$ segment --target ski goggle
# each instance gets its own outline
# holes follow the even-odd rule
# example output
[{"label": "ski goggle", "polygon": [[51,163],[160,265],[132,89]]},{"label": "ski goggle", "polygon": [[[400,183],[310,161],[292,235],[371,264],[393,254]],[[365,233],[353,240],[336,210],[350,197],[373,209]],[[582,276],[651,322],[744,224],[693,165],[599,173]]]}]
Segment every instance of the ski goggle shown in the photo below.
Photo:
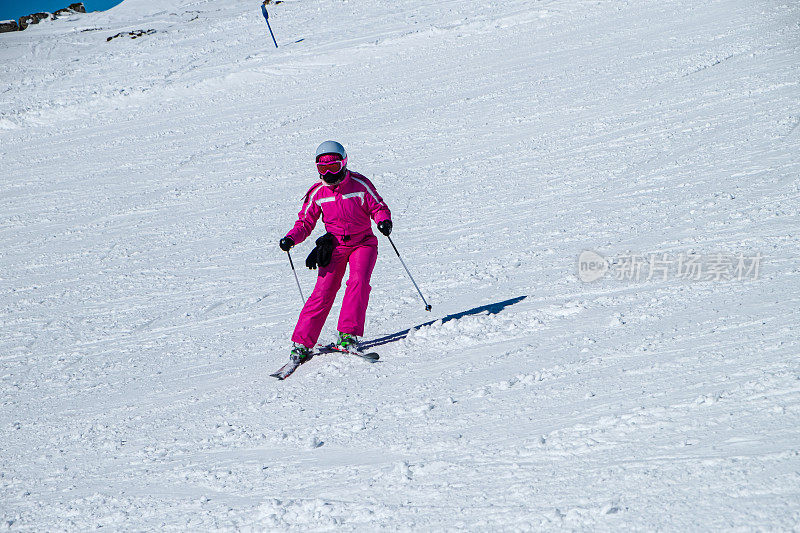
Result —
[{"label": "ski goggle", "polygon": [[316,165],[319,174],[324,175],[330,173],[334,174],[339,172],[346,167],[347,161],[346,156],[343,160],[339,160],[323,162],[317,162]]}]

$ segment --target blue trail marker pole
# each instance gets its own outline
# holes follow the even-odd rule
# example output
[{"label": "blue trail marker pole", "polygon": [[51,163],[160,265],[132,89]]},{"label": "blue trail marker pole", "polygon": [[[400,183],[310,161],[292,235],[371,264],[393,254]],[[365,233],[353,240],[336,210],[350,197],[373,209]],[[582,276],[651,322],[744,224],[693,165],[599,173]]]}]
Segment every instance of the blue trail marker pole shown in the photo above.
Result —
[{"label": "blue trail marker pole", "polygon": [[269,22],[269,16],[266,7],[266,3],[262,3],[262,12],[267,24],[272,38],[276,48],[278,48],[278,46]]}]

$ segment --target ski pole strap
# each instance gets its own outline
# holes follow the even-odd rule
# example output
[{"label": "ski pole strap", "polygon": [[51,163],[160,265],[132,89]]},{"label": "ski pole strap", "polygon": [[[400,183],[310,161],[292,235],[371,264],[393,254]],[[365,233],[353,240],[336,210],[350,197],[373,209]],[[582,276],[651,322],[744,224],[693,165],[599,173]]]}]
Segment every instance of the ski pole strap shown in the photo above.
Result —
[{"label": "ski pole strap", "polygon": [[302,292],[302,291],[296,271],[289,251],[287,251],[287,255],[289,259],[290,265],[294,275],[297,285],[299,291],[304,305],[305,305],[305,301],[306,301]]},{"label": "ski pole strap", "polygon": [[432,307],[430,304],[428,304],[405,263],[399,253],[397,249],[390,236],[386,235],[399,259],[404,268],[413,284],[418,292],[425,306],[425,311],[431,311]]}]

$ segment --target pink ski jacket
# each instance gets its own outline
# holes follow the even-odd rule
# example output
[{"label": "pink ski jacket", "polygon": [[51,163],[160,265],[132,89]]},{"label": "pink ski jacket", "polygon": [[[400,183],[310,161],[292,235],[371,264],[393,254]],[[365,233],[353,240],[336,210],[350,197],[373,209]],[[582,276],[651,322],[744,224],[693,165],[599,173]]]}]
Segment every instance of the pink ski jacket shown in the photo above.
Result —
[{"label": "pink ski jacket", "polygon": [[314,228],[321,214],[326,230],[336,236],[339,242],[345,242],[353,238],[357,240],[367,234],[372,234],[370,218],[377,223],[391,219],[391,213],[372,183],[361,174],[348,170],[343,181],[332,186],[321,181],[312,186],[305,195],[304,202],[294,226],[287,234],[298,245],[310,235]]}]

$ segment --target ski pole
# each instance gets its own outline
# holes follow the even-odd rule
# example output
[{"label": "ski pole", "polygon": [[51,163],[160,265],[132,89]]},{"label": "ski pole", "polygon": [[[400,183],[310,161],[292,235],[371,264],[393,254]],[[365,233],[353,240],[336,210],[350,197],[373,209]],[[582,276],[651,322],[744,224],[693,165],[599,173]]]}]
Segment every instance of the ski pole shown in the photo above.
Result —
[{"label": "ski pole", "polygon": [[268,28],[276,48],[278,48],[277,42],[276,41],[268,19],[268,13],[266,7],[266,2],[262,4],[262,12],[268,26]]},{"label": "ski pole", "polygon": [[304,305],[305,305],[305,300],[299,281],[291,256],[289,251],[287,251],[287,256],[288,256],[292,271],[293,271],[296,282]]},{"label": "ski pole", "polygon": [[419,294],[425,306],[425,311],[431,311],[432,307],[430,304],[428,304],[410,272],[398,251],[390,236],[387,235],[387,237],[408,275]]}]

